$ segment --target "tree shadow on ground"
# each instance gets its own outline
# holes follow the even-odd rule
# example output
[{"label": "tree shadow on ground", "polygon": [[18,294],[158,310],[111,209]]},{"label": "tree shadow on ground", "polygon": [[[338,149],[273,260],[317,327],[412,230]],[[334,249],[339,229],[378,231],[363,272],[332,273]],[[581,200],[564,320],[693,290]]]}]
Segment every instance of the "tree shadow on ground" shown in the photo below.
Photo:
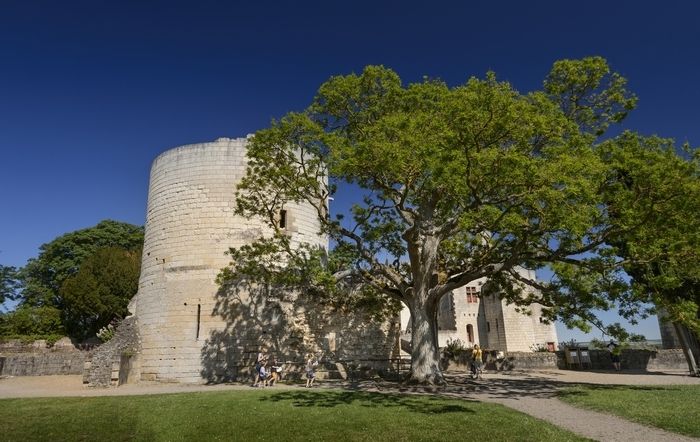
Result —
[{"label": "tree shadow on ground", "polygon": [[419,398],[414,396],[356,391],[317,391],[288,391],[277,393],[267,397],[261,398],[261,401],[282,402],[290,402],[293,407],[330,408],[345,405],[358,405],[362,407],[375,408],[400,407],[412,412],[427,414],[458,413],[475,413],[469,406],[458,404],[446,404],[443,399],[432,397],[425,397]]},{"label": "tree shadow on ground", "polygon": [[367,384],[350,385],[346,388],[361,390],[374,389],[382,392],[407,394],[439,396],[471,400],[488,399],[492,400],[505,399],[541,398],[545,399],[558,397],[564,388],[582,386],[594,388],[622,388],[627,386],[593,384],[581,382],[573,383],[554,380],[547,376],[534,374],[520,374],[516,377],[510,378],[489,378],[487,374],[484,379],[474,380],[467,375],[446,374],[447,386],[411,386],[395,382],[383,381],[375,382],[371,385]]},{"label": "tree shadow on ground", "polygon": [[582,396],[587,395],[589,391],[594,391],[603,390],[609,393],[614,394],[615,391],[631,390],[640,391],[665,391],[667,390],[680,388],[683,386],[665,385],[610,385],[588,384],[577,384],[573,385],[569,384],[567,388],[560,390],[557,395],[559,397],[565,397]]}]

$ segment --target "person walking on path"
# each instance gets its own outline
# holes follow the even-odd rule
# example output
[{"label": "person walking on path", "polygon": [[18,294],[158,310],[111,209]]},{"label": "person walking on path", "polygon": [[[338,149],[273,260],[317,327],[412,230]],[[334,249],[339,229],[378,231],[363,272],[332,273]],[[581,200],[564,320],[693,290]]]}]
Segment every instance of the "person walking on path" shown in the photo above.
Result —
[{"label": "person walking on path", "polygon": [[609,341],[611,342],[607,345],[607,349],[611,352],[611,357],[614,369],[618,372],[621,371],[621,364],[620,359],[621,351],[621,347],[612,340]]},{"label": "person walking on path", "polygon": [[269,384],[270,386],[274,386],[279,379],[281,374],[282,368],[276,358],[273,358],[273,359],[270,365],[270,380]]},{"label": "person walking on path", "polygon": [[262,382],[263,387],[264,387],[268,386],[269,374],[266,365],[267,365],[266,361],[263,361],[259,371],[259,379],[263,381]]},{"label": "person walking on path", "polygon": [[315,379],[315,371],[318,364],[318,360],[313,356],[315,355],[309,354],[306,365],[306,375],[307,379],[306,386],[308,388],[312,387]]},{"label": "person walking on path", "polygon": [[483,354],[481,349],[479,345],[475,344],[473,348],[472,353],[471,374],[472,378],[481,378],[482,366],[482,360]]}]

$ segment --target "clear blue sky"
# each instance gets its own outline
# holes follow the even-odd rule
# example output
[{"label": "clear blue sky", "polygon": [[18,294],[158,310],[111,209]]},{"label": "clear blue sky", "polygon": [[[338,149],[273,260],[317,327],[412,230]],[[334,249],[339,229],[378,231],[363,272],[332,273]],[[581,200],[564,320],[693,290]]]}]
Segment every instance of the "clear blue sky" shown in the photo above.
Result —
[{"label": "clear blue sky", "polygon": [[[2,0],[0,11],[0,187],[2,194],[0,222],[0,264],[22,266],[46,242],[65,232],[87,227],[107,218],[138,224],[144,223],[149,167],[156,155],[173,146],[216,139],[221,136],[240,137],[268,125],[270,119],[306,107],[319,84],[332,75],[360,71],[366,64],[383,64],[396,70],[407,83],[425,75],[442,78],[453,85],[492,69],[523,91],[538,88],[554,60],[600,54],[628,79],[641,100],[625,126],[645,134],[657,134],[700,145],[700,28],[697,24],[700,7],[692,2],[515,2],[386,2],[376,1],[328,2],[98,1],[60,1]],[[637,329],[651,338],[659,336],[654,320]],[[561,339],[580,336],[562,332]]]}]

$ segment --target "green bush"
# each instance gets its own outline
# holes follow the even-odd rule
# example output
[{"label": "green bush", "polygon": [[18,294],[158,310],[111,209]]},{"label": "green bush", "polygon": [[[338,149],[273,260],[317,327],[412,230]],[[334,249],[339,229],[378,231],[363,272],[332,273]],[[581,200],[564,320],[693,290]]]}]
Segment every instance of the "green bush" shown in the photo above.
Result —
[{"label": "green bush", "polygon": [[58,334],[36,334],[32,335],[4,335],[0,336],[0,342],[5,342],[13,340],[17,340],[25,344],[30,344],[36,341],[42,340],[46,341],[47,347],[51,347],[60,339],[64,337],[64,335]]},{"label": "green bush", "polygon": [[550,352],[549,348],[544,344],[532,344],[530,347],[531,351],[534,352]]},{"label": "green bush", "polygon": [[61,319],[61,313],[59,309],[49,306],[22,306],[16,310],[0,316],[0,336],[51,336],[56,335],[61,336],[65,335]]},{"label": "green bush", "polygon": [[446,345],[443,349],[443,354],[448,358],[457,359],[466,354],[471,353],[471,348],[467,348],[462,340],[458,339],[453,340],[449,338]]}]

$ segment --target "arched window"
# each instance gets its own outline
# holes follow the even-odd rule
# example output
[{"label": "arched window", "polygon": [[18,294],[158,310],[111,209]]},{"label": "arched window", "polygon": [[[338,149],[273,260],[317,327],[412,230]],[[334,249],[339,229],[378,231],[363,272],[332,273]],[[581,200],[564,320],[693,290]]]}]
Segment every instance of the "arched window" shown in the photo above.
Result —
[{"label": "arched window", "polygon": [[468,342],[470,343],[474,343],[474,335],[473,326],[470,324],[468,324],[467,327],[467,334]]}]

